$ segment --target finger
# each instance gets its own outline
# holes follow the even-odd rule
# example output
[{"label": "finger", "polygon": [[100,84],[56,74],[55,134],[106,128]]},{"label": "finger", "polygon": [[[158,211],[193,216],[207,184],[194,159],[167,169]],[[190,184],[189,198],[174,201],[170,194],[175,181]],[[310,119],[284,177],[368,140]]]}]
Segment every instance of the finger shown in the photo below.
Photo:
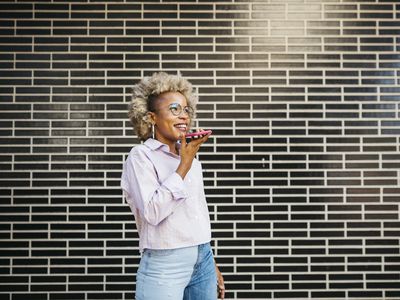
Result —
[{"label": "finger", "polygon": [[[192,137],[194,138],[192,139],[198,139],[203,137],[205,135],[197,135]],[[203,128],[198,128],[196,132],[200,132],[204,131]]]},{"label": "finger", "polygon": [[209,133],[201,137],[202,143],[206,142],[211,134],[212,133]]},{"label": "finger", "polygon": [[204,142],[208,140],[208,139],[211,134],[212,133],[208,133],[204,135],[202,135],[198,138],[201,139],[205,140],[204,141]]},{"label": "finger", "polygon": [[224,286],[219,286],[219,295],[221,299],[224,299],[225,295],[225,290]]},{"label": "finger", "polygon": [[203,137],[192,140],[191,143],[194,146],[199,146],[205,142],[207,141],[208,137],[208,135],[204,136]]},{"label": "finger", "polygon": [[181,146],[186,147],[186,143],[187,145],[186,140],[185,134],[181,133],[180,136],[181,142]]},{"label": "finger", "polygon": [[[211,134],[207,134],[199,136],[202,138],[206,136],[209,136]],[[206,131],[202,128],[199,128],[199,132]]]}]

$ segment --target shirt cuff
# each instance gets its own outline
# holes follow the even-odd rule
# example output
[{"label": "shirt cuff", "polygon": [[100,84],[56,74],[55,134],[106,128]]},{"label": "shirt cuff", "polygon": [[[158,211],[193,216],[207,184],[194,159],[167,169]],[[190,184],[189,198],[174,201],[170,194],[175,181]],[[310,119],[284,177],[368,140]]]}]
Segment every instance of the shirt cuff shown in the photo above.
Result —
[{"label": "shirt cuff", "polygon": [[184,185],[184,182],[180,175],[175,172],[170,176],[163,182],[163,186],[169,190],[172,194],[174,199],[177,200],[182,200],[188,198],[188,193]]}]

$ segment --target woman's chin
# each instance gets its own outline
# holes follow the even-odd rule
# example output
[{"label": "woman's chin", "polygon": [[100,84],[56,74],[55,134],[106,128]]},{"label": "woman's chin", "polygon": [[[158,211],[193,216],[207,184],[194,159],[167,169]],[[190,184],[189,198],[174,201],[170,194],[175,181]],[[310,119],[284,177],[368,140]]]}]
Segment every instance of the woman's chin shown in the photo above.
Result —
[{"label": "woman's chin", "polygon": [[167,138],[169,141],[176,142],[180,140],[181,139],[179,134],[174,134],[167,137],[169,138]]},{"label": "woman's chin", "polygon": [[177,131],[174,135],[176,139],[176,140],[180,140],[182,137],[183,136],[186,134],[186,131]]}]

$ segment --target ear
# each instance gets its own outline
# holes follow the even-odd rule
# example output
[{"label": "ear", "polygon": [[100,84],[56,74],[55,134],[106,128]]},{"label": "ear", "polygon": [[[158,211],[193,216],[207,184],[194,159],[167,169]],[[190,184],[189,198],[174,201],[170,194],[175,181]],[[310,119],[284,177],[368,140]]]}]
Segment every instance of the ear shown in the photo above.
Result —
[{"label": "ear", "polygon": [[148,119],[151,121],[151,124],[156,124],[156,114],[153,112],[149,112],[151,111],[147,112]]}]

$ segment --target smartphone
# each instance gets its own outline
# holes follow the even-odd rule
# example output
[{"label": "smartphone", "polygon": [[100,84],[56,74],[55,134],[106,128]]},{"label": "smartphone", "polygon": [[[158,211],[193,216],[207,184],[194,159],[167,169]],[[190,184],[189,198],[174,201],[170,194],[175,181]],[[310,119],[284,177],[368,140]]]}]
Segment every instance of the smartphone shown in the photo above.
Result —
[{"label": "smartphone", "polygon": [[191,137],[198,136],[198,137],[206,135],[212,133],[212,130],[205,130],[203,131],[188,133],[184,136],[187,137]]}]

